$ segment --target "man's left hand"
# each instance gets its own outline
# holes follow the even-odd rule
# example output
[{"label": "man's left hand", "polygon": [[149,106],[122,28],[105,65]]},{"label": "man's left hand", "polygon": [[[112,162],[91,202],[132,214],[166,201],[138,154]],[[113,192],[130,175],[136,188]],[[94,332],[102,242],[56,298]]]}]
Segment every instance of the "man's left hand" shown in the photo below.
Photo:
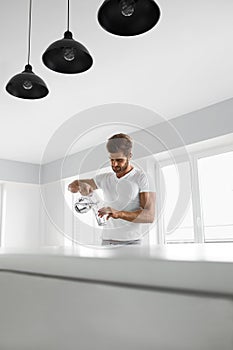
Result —
[{"label": "man's left hand", "polygon": [[104,207],[98,210],[98,214],[100,217],[104,217],[102,216],[107,215],[106,219],[108,220],[110,218],[116,219],[120,218],[120,211],[114,209],[110,207]]}]

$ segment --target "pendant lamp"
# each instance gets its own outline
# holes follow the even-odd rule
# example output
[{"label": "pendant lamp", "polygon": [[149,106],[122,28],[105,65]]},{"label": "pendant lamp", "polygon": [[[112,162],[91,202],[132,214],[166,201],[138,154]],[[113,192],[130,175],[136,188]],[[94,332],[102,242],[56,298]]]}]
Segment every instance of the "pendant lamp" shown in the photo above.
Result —
[{"label": "pendant lamp", "polygon": [[98,14],[98,20],[101,26],[107,31],[113,34],[121,36],[133,36],[141,34],[148,31],[156,25],[160,17],[160,11],[159,7],[154,0],[105,0],[99,9]]},{"label": "pendant lamp", "polygon": [[6,86],[6,89],[8,93],[16,97],[24,99],[39,99],[45,97],[49,92],[47,87],[44,81],[32,71],[32,67],[29,62],[30,62],[30,58],[31,36],[31,28],[32,6],[32,0],[30,0],[29,7],[29,18],[28,41],[28,62],[23,72],[16,75],[12,77]]},{"label": "pendant lamp", "polygon": [[50,45],[44,53],[42,57],[43,63],[50,69],[56,72],[68,74],[72,74],[79,73],[83,72],[89,69],[93,65],[93,60],[90,54],[86,48],[80,43],[73,39],[72,34],[69,29],[69,0],[68,0],[67,5],[67,14],[68,12],[67,21],[67,30],[64,34],[64,38],[60,40],[56,41]]}]

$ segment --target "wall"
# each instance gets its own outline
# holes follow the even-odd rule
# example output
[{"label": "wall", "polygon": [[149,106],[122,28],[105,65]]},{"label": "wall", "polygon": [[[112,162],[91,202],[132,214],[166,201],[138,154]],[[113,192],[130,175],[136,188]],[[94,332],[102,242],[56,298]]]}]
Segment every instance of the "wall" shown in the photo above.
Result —
[{"label": "wall", "polygon": [[40,197],[41,207],[40,225],[40,229],[42,240],[42,245],[49,246],[60,245],[64,244],[64,198],[59,187],[63,185],[59,182],[55,182],[53,183],[47,184],[40,186]]},{"label": "wall", "polygon": [[20,183],[29,183],[34,184],[39,183],[39,166],[38,164],[34,164],[15,161],[10,160],[0,159],[0,180],[3,181],[8,181]]},{"label": "wall", "polygon": [[[135,141],[134,154],[134,158],[139,158],[147,156],[150,154],[157,154],[168,149],[173,149],[215,138],[233,133],[233,119],[232,115],[233,107],[233,98],[202,109],[155,125],[149,128],[132,133],[131,135]],[[43,165],[42,180],[43,183],[53,182],[59,179],[74,176],[77,172],[78,165],[82,164],[82,173],[93,171],[99,168],[100,164],[106,164],[106,157],[105,142],[99,145],[73,154],[63,159],[67,150],[66,148],[60,159]],[[74,141],[70,139],[70,130],[65,128],[63,134],[60,130],[59,138],[67,140],[69,138],[70,144]],[[59,144],[59,139],[56,143]]]},{"label": "wall", "polygon": [[4,194],[4,218],[2,224],[2,232],[1,236],[2,246],[7,247],[35,247],[40,246],[41,242],[40,229],[39,231],[40,223],[40,217],[41,207],[39,186],[30,184],[4,183],[2,186]]}]

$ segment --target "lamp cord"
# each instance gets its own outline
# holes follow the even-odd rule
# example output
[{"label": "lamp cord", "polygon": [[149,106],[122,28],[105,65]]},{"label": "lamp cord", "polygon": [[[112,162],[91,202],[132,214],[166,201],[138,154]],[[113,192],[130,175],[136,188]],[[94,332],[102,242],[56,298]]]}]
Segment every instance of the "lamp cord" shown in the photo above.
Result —
[{"label": "lamp cord", "polygon": [[69,32],[70,18],[69,19],[70,15],[69,17],[70,9],[70,1],[68,0],[67,7],[67,29]]},{"label": "lamp cord", "polygon": [[30,59],[31,43],[31,25],[32,9],[32,0],[30,0],[29,5],[29,22],[28,37],[28,66],[29,64]]}]

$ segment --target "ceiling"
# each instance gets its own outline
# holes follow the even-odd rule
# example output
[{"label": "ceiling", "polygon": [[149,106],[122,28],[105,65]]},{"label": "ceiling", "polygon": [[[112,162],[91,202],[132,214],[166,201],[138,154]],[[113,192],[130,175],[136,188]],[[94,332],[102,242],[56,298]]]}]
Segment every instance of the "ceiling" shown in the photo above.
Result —
[{"label": "ceiling", "polygon": [[[109,34],[101,28],[97,21],[97,12],[103,0],[70,0],[70,27],[75,39],[86,45],[94,60],[93,68],[84,73],[70,76],[59,74],[49,70],[42,64],[41,56],[50,43],[62,37],[66,27],[66,0],[33,0],[31,62],[34,72],[46,81],[50,91],[46,98],[39,100],[22,100],[11,96],[5,90],[5,85],[12,76],[22,71],[27,60],[28,0],[0,0],[0,15],[2,48],[0,58],[0,159],[8,159],[39,164],[45,148],[55,131],[65,122],[75,115],[79,118],[86,109],[113,103],[113,110],[116,103],[134,105],[147,108],[166,119],[170,119],[224,100],[233,97],[233,47],[232,43],[233,23],[233,0],[195,0],[157,0],[162,12],[161,20],[151,31],[136,37],[120,37]],[[104,141],[102,133],[98,133],[80,147],[87,147]],[[146,127],[155,122],[150,118],[141,123]],[[85,119],[79,120],[85,129]]]}]

